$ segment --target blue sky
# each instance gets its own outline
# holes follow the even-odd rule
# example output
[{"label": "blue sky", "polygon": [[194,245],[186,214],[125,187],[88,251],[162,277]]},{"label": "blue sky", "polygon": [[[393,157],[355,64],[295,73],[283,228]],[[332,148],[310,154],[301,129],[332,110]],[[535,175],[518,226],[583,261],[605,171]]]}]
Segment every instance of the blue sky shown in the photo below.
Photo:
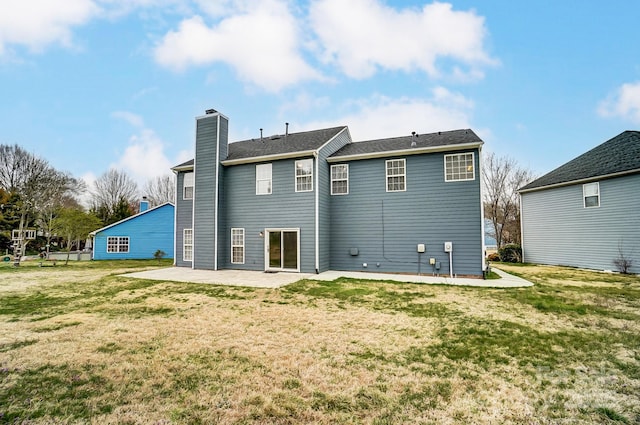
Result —
[{"label": "blue sky", "polygon": [[422,1],[340,0],[287,1],[283,0],[67,0],[55,3],[49,0],[0,1],[0,144],[17,144],[46,159],[55,167],[91,181],[111,167],[124,169],[142,185],[148,178],[169,173],[169,167],[192,157],[196,116],[213,107],[229,117],[231,141],[266,135],[283,133],[287,121],[291,132],[348,124],[354,141],[472,127],[485,141],[485,150],[512,157],[539,176],[625,130],[640,128],[640,37],[637,32],[640,1],[458,1],[435,3]]}]

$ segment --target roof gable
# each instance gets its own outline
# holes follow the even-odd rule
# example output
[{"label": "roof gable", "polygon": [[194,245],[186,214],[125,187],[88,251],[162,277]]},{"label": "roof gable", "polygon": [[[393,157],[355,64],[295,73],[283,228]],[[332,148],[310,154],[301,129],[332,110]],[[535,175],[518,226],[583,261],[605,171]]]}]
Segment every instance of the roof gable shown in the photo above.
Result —
[{"label": "roof gable", "polygon": [[230,161],[250,158],[285,154],[299,152],[306,152],[318,149],[347,127],[344,126],[330,128],[296,133],[290,133],[286,135],[278,135],[256,139],[235,142],[228,144],[228,153],[226,161]]},{"label": "roof gable", "polygon": [[[483,144],[482,140],[470,129],[463,129],[461,130],[446,131],[434,133],[422,134],[415,136],[406,136],[349,143],[331,155],[330,158],[353,157],[364,156],[389,152],[407,151],[407,152],[450,147],[453,148],[460,145],[479,145]],[[411,145],[415,140],[415,146]]]},{"label": "roof gable", "polygon": [[114,223],[89,233],[89,235],[94,236],[101,232],[119,225],[144,215],[160,209],[167,206],[174,208],[174,204],[170,202],[165,203],[157,206],[138,213]]},{"label": "roof gable", "polygon": [[626,131],[620,134],[557,168],[537,179],[520,189],[520,191],[525,191],[558,185],[567,184],[572,182],[597,178],[622,173],[640,171],[640,131]]}]

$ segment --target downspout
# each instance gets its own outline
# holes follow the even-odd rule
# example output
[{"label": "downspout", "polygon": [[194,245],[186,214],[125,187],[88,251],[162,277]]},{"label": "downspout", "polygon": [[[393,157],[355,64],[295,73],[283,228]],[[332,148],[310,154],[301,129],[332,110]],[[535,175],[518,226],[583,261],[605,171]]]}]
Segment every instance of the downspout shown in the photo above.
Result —
[{"label": "downspout", "polygon": [[318,274],[319,272],[319,194],[318,175],[319,165],[318,155],[318,151],[314,151],[313,155],[315,163],[315,208],[315,273]]},{"label": "downspout", "polygon": [[176,181],[174,205],[174,220],[173,243],[174,250],[173,255],[173,266],[177,266],[177,233],[178,229],[177,218],[178,204],[179,194],[178,173],[175,171],[172,172],[176,175],[175,181]]},{"label": "downspout", "polygon": [[214,206],[215,210],[214,219],[214,270],[218,270],[218,256],[217,258],[218,250],[218,218],[219,210],[218,212],[219,181],[219,171],[220,161],[219,157],[220,135],[220,115],[218,115],[217,120],[216,152],[216,164],[215,171],[216,175],[215,180],[215,193]]},{"label": "downspout", "polygon": [[522,193],[518,192],[520,204],[519,206],[520,212],[520,225],[521,237],[520,244],[522,255],[522,262],[525,263],[524,234],[524,223],[523,208]]},{"label": "downspout", "polygon": [[482,149],[481,145],[478,149],[478,170],[480,189],[480,208],[481,230],[481,242],[482,262],[482,266],[483,276],[486,277],[485,273],[487,269],[486,262],[485,230],[485,225],[484,208],[483,201],[484,197],[483,170],[482,163],[483,165],[482,156]]}]

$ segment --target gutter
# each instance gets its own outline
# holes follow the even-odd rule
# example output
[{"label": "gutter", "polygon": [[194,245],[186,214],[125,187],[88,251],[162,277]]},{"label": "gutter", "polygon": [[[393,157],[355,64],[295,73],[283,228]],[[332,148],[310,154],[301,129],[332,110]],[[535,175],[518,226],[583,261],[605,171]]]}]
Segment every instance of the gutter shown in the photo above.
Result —
[{"label": "gutter", "polygon": [[577,184],[592,182],[613,178],[620,177],[633,174],[640,173],[640,169],[633,169],[614,173],[596,176],[574,180],[563,182],[547,185],[537,187],[528,189],[521,189],[518,191],[520,194],[533,192],[543,190]]},{"label": "gutter", "polygon": [[456,151],[479,148],[483,145],[483,142],[470,143],[453,145],[448,145],[432,147],[417,148],[388,151],[374,152],[370,153],[347,155],[327,158],[327,162],[334,163],[357,160],[372,159],[393,156],[405,156],[439,152]]},{"label": "gutter", "polygon": [[264,162],[269,162],[284,159],[307,157],[313,156],[317,154],[317,150],[309,150],[303,151],[291,152],[279,154],[266,155],[255,157],[251,157],[235,159],[220,161],[221,165],[228,166],[246,164]]}]

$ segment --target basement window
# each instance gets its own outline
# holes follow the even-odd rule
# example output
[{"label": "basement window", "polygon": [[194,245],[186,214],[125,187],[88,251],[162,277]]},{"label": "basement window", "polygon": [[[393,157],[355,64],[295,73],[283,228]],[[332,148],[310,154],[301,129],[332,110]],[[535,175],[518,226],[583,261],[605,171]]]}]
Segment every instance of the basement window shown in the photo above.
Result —
[{"label": "basement window", "polygon": [[244,228],[231,228],[231,264],[244,264],[245,260],[245,240],[244,236],[245,232]]},{"label": "basement window", "polygon": [[588,208],[599,207],[600,203],[599,198],[600,198],[599,191],[599,182],[583,184],[583,188],[584,208]]}]

